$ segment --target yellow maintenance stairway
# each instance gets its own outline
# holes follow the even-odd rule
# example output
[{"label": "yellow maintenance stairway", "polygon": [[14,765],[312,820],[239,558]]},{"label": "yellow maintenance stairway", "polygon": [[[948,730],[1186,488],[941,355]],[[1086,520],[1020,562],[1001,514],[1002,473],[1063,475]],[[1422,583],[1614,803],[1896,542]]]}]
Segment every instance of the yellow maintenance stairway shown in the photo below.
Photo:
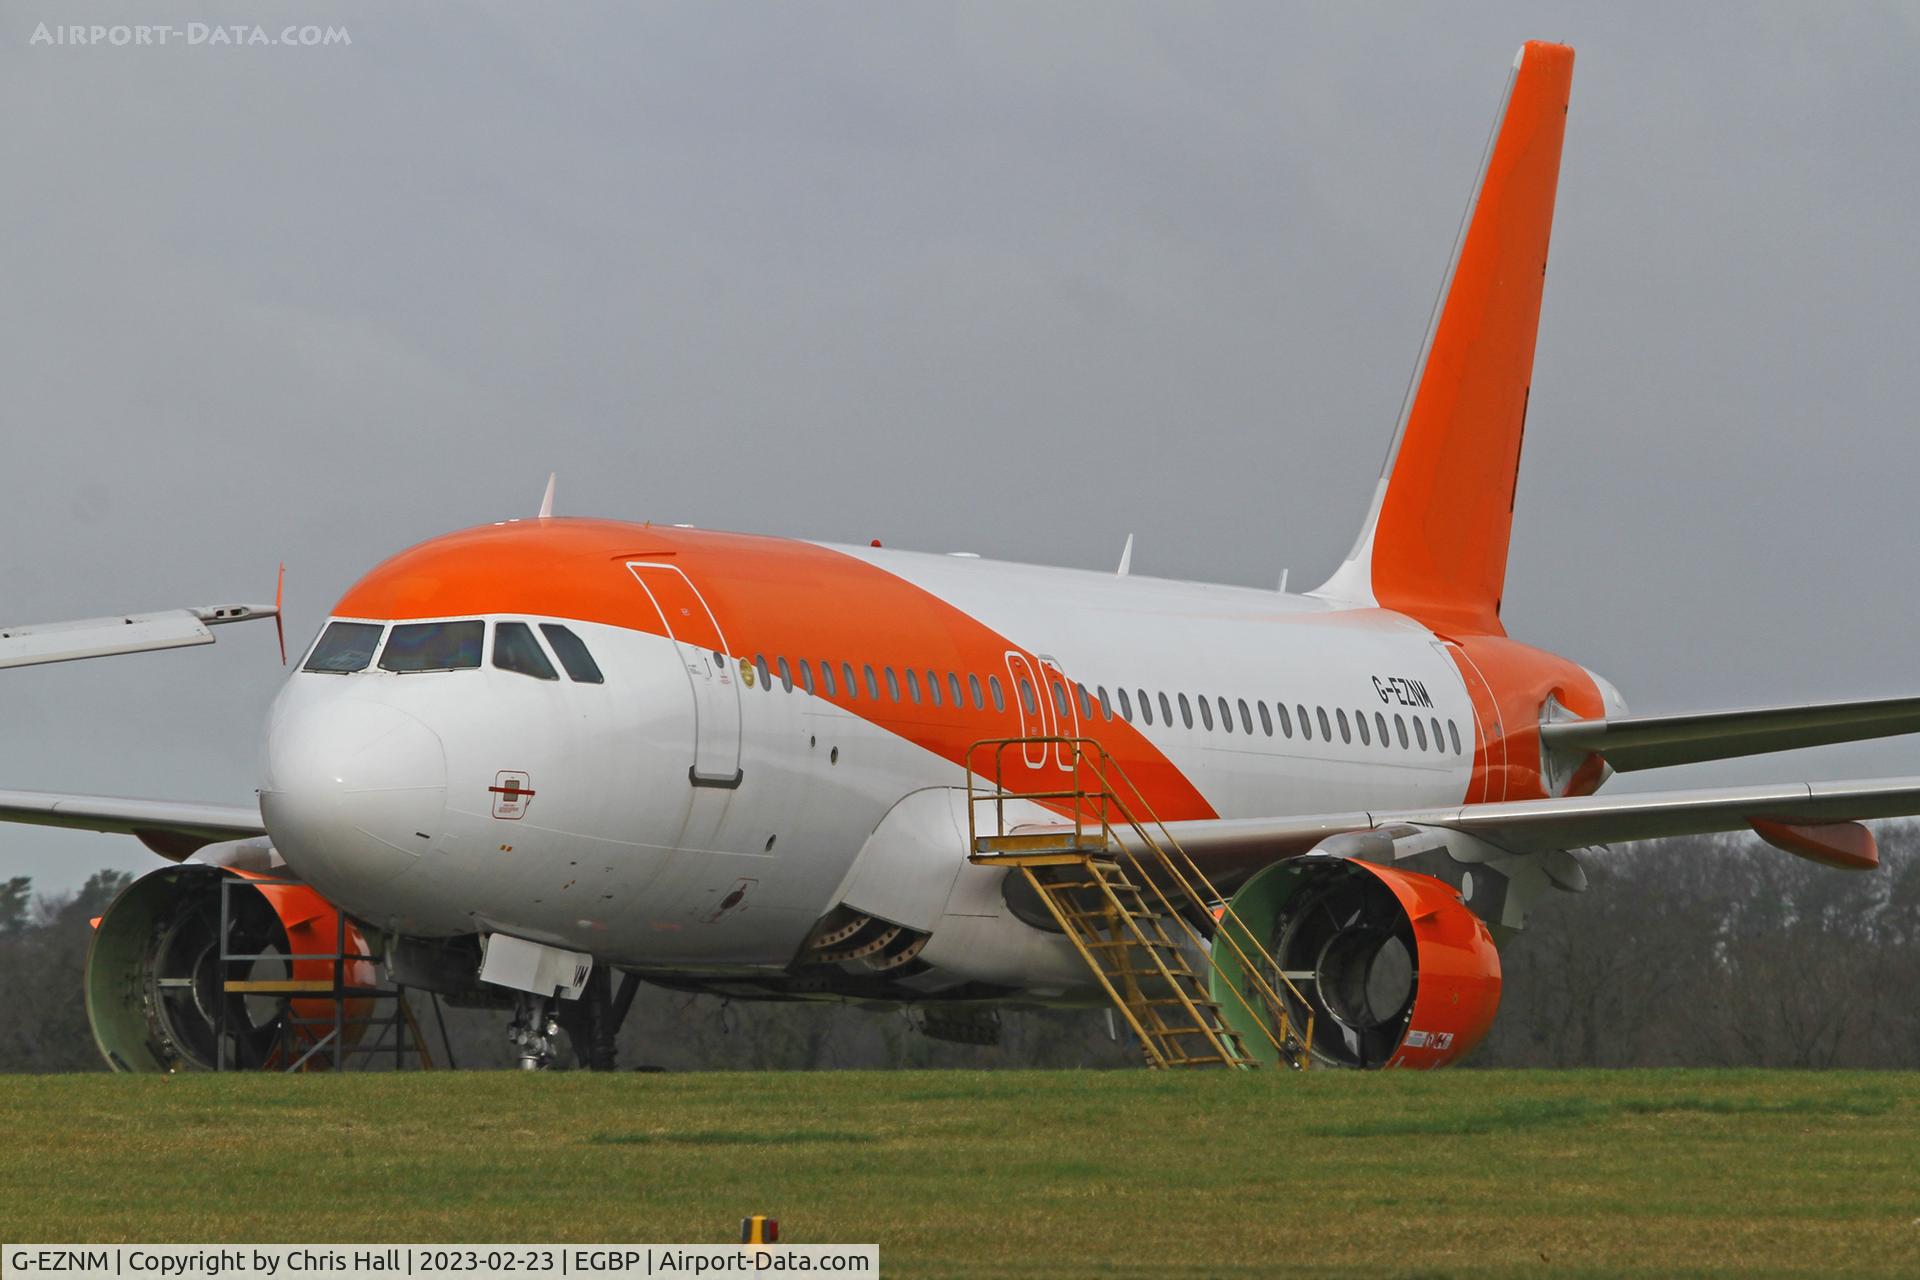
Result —
[{"label": "yellow maintenance stairway", "polygon": [[[1312,1009],[1150,809],[1118,765],[1094,739],[1063,737],[988,739],[974,744],[967,756],[970,861],[1015,868],[1087,965],[1100,987],[1141,1043],[1148,1067],[1161,1068],[1207,1066],[1249,1069],[1274,1060],[1305,1070],[1312,1033]],[[1058,822],[1009,828],[1007,806],[1009,801],[1033,801],[1061,813]],[[1057,789],[1009,791],[1004,784],[1009,752],[1016,753],[1022,781],[1032,780],[1038,758],[1042,775],[1059,777]],[[1242,982],[1215,982],[1215,944],[1230,950]],[[1250,1047],[1244,1030],[1254,1026],[1267,1043]],[[1213,992],[1239,1006],[1229,1018]]]}]

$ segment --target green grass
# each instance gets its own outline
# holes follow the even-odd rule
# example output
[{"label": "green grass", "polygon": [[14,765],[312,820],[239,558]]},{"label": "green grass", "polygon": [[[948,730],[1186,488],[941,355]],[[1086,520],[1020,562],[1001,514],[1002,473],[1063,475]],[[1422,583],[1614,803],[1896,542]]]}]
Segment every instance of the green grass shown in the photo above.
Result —
[{"label": "green grass", "polygon": [[0,1238],[9,1241],[725,1242],[752,1212],[777,1215],[789,1240],[880,1243],[884,1274],[895,1276],[1862,1274],[1920,1275],[1920,1074],[1705,1072],[1357,1074],[927,1073],[129,1077],[0,1077]]}]

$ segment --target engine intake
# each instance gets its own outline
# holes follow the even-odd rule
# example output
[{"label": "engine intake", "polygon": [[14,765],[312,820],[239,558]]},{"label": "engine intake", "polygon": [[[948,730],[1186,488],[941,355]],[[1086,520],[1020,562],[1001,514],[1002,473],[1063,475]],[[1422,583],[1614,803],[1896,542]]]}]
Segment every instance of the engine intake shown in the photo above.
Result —
[{"label": "engine intake", "polygon": [[[337,910],[310,887],[278,883],[245,870],[184,863],[143,876],[121,893],[100,918],[89,950],[85,982],[88,1015],[98,1047],[115,1070],[148,1073],[192,1069],[285,1067],[326,1033],[335,1009],[331,999],[228,991],[228,981],[332,981],[336,946],[339,923]],[[349,998],[344,1013],[348,1044],[357,1039],[371,1001]],[[375,976],[372,960],[348,960],[343,978],[347,986],[370,986]],[[364,954],[367,949],[359,931],[348,924],[346,951]],[[226,897],[224,947],[221,934],[223,892]]]},{"label": "engine intake", "polygon": [[[1501,987],[1498,955],[1486,925],[1462,903],[1456,890],[1436,878],[1345,858],[1314,855],[1271,866],[1248,881],[1233,897],[1227,929],[1243,926],[1257,937],[1314,1015],[1311,1052],[1317,1063],[1352,1068],[1439,1067],[1465,1056],[1491,1028]],[[1265,1036],[1245,1021],[1251,1017],[1224,985],[1247,989],[1246,975],[1233,948],[1215,944],[1214,995],[1250,1050],[1273,1052]],[[1308,1009],[1294,1008],[1291,1014],[1302,1025]],[[1270,973],[1266,979],[1275,989],[1286,989]]]}]

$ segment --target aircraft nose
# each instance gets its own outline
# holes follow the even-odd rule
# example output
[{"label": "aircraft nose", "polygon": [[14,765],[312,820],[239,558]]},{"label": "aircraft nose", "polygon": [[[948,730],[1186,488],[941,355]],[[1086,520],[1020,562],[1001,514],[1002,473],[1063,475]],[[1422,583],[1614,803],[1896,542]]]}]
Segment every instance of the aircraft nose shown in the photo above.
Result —
[{"label": "aircraft nose", "polygon": [[441,833],[446,795],[446,762],[442,741],[429,726],[406,712],[377,703],[344,701],[304,707],[274,725],[268,737],[266,781],[261,793],[262,813],[268,830],[290,868],[330,895],[350,899],[405,872]]}]

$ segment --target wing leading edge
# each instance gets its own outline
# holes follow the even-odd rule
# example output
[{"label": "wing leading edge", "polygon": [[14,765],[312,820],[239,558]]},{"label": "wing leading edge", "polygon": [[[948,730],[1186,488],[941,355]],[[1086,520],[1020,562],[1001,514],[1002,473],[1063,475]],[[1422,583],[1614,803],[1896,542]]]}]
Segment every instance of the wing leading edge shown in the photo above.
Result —
[{"label": "wing leading edge", "polygon": [[[1418,809],[1367,811],[1291,817],[1176,821],[1165,824],[1169,833],[1207,874],[1232,875],[1306,853],[1333,836],[1392,827],[1435,827],[1463,832],[1512,853],[1535,853],[1666,837],[1751,829],[1778,848],[1834,866],[1864,870],[1878,864],[1869,832],[1852,825],[1864,820],[1920,815],[1920,776],[1878,780],[1700,789],[1642,794],[1573,797]],[[1127,831],[1122,841],[1137,844],[1137,837]]]},{"label": "wing leading edge", "polygon": [[257,808],[168,801],[0,790],[0,821],[133,835],[155,853],[178,862],[206,845],[267,834]]},{"label": "wing leading edge", "polygon": [[279,615],[278,606],[238,604],[179,609],[66,622],[0,627],[0,669],[214,643],[210,627]]}]

